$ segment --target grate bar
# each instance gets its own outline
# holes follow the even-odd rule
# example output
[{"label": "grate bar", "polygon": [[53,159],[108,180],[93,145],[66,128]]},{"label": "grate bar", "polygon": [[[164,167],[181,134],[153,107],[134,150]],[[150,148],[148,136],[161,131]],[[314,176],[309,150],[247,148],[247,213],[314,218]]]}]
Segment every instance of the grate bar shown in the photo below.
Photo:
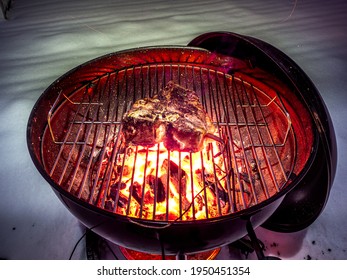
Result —
[{"label": "grate bar", "polygon": [[[109,73],[80,88],[69,94],[60,92],[48,114],[47,135],[56,146],[56,159],[49,167],[50,174],[60,185],[67,184],[67,190],[87,202],[117,214],[144,219],[169,221],[173,219],[170,209],[174,204],[173,199],[177,199],[178,203],[177,215],[174,221],[195,220],[202,216],[206,219],[225,215],[249,208],[279,192],[288,180],[294,164],[295,142],[293,129],[290,117],[278,92],[268,93],[245,79],[196,65],[154,64],[133,67]],[[222,140],[207,145],[206,151],[201,151],[198,160],[193,161],[193,155],[178,153],[177,198],[174,197],[169,175],[159,178],[160,170],[160,144],[153,150],[147,149],[140,151],[138,147],[126,147],[121,136],[122,116],[137,99],[153,96],[171,80],[199,93],[201,103],[217,128],[216,137]],[[59,126],[54,122],[58,115],[68,110],[72,113],[66,119],[65,135],[55,129]],[[137,167],[140,163],[140,152],[145,153],[145,163],[141,172],[137,173]],[[274,121],[279,121],[284,128],[280,131],[274,132]],[[190,169],[184,172],[182,162],[188,158]],[[150,187],[146,181],[149,174],[155,178]],[[198,173],[193,173],[193,167],[197,161],[200,165]],[[172,167],[168,163],[165,173],[171,175]],[[167,150],[166,158],[170,164],[172,155]],[[155,168],[149,162],[149,158],[154,155]],[[153,201],[150,206],[145,205],[149,195]],[[164,194],[159,193],[159,184],[163,185]],[[125,193],[122,189],[124,184],[129,186]],[[202,182],[203,186],[199,190],[197,182]],[[132,163],[128,167],[128,158],[132,158]],[[215,207],[215,212],[211,212],[211,206]],[[141,186],[134,186],[139,180]],[[212,173],[208,171],[210,162]],[[140,174],[142,181],[135,174]],[[134,194],[139,191],[139,198]]]},{"label": "grate bar", "polygon": [[[249,180],[250,190],[245,190],[245,177],[251,178],[251,175],[248,164],[246,164],[246,153],[245,155],[246,148],[242,140],[243,136],[242,137],[241,126],[237,125],[236,127],[237,133],[232,139],[232,143],[228,142],[231,146],[231,150],[233,151],[234,163],[234,171],[236,174],[236,182],[238,182],[239,190],[242,203],[243,209],[248,208],[245,199],[250,191],[252,192],[252,198],[257,202],[257,192],[256,192],[253,180]],[[229,91],[228,93],[230,97],[235,102],[231,109],[233,117],[239,122],[240,115],[237,109],[239,106],[235,105],[238,100],[240,103],[240,96],[236,86],[236,81],[233,76],[231,83],[231,92]],[[238,145],[235,145],[236,141],[240,142],[241,148],[238,147]],[[244,168],[246,169],[246,175],[242,172],[244,171],[239,169]],[[246,119],[242,111],[242,115],[245,120]],[[246,121],[245,127],[248,126]],[[234,193],[237,191],[235,188]],[[237,205],[236,201],[234,205]],[[232,133],[230,135],[232,138]]]},{"label": "grate bar", "polygon": [[[265,149],[264,142],[265,142],[258,127],[256,125],[256,134],[260,142],[261,152],[261,156],[259,156],[255,148],[253,137],[252,133],[249,127],[247,125],[247,131],[251,144],[254,148],[252,150],[252,156],[255,160],[255,164],[258,169],[261,164],[259,157],[262,156],[264,159],[265,164],[266,162],[266,167],[263,167],[271,173],[273,179],[274,179],[274,174],[269,157]],[[269,186],[268,188],[269,181],[264,178],[263,172],[259,172],[260,180],[261,185],[266,196],[266,198],[270,198]],[[251,109],[249,114],[245,113],[242,109],[245,118],[251,117],[250,118],[256,119],[254,109],[254,105],[249,108]],[[248,93],[245,87],[244,81],[242,81],[242,88],[245,94],[244,95],[249,103],[250,101],[249,93]],[[276,180],[273,180],[274,184],[278,192],[279,188]],[[248,171],[250,175],[249,165],[250,167],[250,161],[248,161],[247,166]],[[262,105],[260,106],[260,111],[263,117]],[[274,146],[270,144],[269,146]]]},{"label": "grate bar", "polygon": [[[275,157],[280,168],[285,181],[287,181],[288,177],[284,169],[284,167],[281,160],[277,150],[276,147],[279,147],[274,142],[274,140],[269,128],[267,124],[266,126],[266,130],[271,143],[272,143],[273,149],[274,154],[275,152]],[[291,122],[289,114],[285,111],[284,112],[285,116],[286,115],[288,122],[288,126],[284,139],[284,143],[286,142],[288,138],[289,132],[291,129]],[[270,171],[274,182],[276,186],[278,192],[280,189],[280,187],[276,181],[274,172],[272,168],[269,168]],[[276,91],[277,98],[281,101],[281,104],[284,108],[284,105],[280,97]],[[260,110],[262,118],[265,121],[264,111]],[[259,104],[259,100],[257,96],[255,94],[255,98],[258,104]],[[267,162],[268,160],[269,167],[271,167],[268,157],[267,158]],[[272,145],[266,146],[268,145],[264,145],[262,146],[267,147],[271,146]],[[259,128],[257,131],[260,136]],[[252,90],[254,90],[253,86],[252,85]],[[279,146],[284,146],[282,145],[284,144],[280,145]]]},{"label": "grate bar", "polygon": [[[48,125],[50,133],[52,137],[53,142],[56,144],[61,144],[60,149],[52,168],[50,171],[50,176],[52,176],[54,171],[57,166],[58,163],[62,156],[62,154],[64,150],[63,148],[66,143],[74,145],[79,144],[85,144],[85,142],[79,142],[78,139],[80,134],[83,129],[83,123],[81,123],[74,138],[74,141],[71,142],[67,140],[69,137],[69,135],[73,134],[73,126],[69,126],[64,138],[63,142],[59,142],[55,140],[53,131],[50,122],[52,114],[51,112],[54,107],[53,105],[51,109],[51,110],[48,114]],[[72,150],[70,150],[70,152],[66,161],[63,172],[62,171],[59,181],[57,182],[61,185],[63,177],[68,167],[68,163],[70,162],[72,154]],[[80,113],[82,109],[83,102],[81,102],[77,108],[73,117],[74,121]],[[87,103],[87,109],[84,114],[82,114],[83,119],[86,119],[89,111],[90,103]],[[59,96],[63,93],[61,92],[60,91]],[[58,98],[54,104],[60,99]]]}]

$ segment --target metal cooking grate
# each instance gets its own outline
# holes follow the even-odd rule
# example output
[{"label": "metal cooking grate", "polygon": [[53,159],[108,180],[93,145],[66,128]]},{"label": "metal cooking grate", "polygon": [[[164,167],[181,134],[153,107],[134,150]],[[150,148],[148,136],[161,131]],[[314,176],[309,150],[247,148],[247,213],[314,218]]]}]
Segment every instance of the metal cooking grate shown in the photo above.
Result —
[{"label": "metal cooking grate", "polygon": [[[53,180],[60,186],[78,198],[96,206],[118,214],[143,219],[171,221],[205,219],[231,214],[258,204],[279,192],[286,184],[294,166],[296,150],[296,143],[290,118],[279,95],[273,90],[244,76],[236,76],[193,65],[151,64],[114,71],[90,81],[71,92],[60,92],[48,115],[48,125],[43,137],[52,139],[43,142],[42,150],[50,152],[43,156],[45,168]],[[121,132],[121,121],[124,114],[135,100],[146,97],[151,97],[163,88],[170,80],[184,87],[194,90],[200,97],[205,109],[218,129],[218,137],[224,141],[226,145],[211,141],[201,153],[193,154],[164,152],[157,148],[126,147],[122,141]],[[140,155],[147,159],[154,154],[154,167],[147,162],[142,168],[143,181],[137,184]],[[165,165],[167,176],[159,177],[159,170],[165,168],[159,165],[163,153],[166,158]],[[173,204],[170,199],[177,201],[178,208],[172,213]],[[174,164],[169,160],[174,156],[179,160]],[[176,191],[169,190],[174,180]],[[198,162],[199,168],[193,172],[193,166]],[[211,166],[210,174],[206,170],[207,166]],[[187,164],[190,168],[184,169],[183,164]]]}]

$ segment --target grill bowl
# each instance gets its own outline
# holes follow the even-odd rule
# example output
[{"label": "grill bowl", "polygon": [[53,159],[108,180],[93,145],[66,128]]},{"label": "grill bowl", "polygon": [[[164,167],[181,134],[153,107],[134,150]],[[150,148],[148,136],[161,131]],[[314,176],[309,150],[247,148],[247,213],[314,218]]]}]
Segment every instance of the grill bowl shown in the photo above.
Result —
[{"label": "grill bowl", "polygon": [[[29,119],[27,134],[29,151],[36,166],[42,175],[50,184],[57,195],[67,208],[86,226],[107,239],[125,247],[151,253],[160,253],[163,249],[168,253],[178,254],[178,252],[193,253],[221,246],[234,241],[247,234],[246,223],[251,222],[254,227],[264,224],[280,205],[287,194],[298,186],[311,169],[321,145],[319,133],[311,114],[312,104],[308,104],[296,87],[288,80],[263,70],[240,58],[233,57],[230,53],[226,55],[191,46],[187,47],[164,46],[137,49],[114,53],[95,59],[75,68],[58,79],[43,93],[35,105]],[[198,83],[184,72],[176,72],[176,76],[171,71],[155,72],[162,74],[154,76],[149,85],[143,75],[144,71],[137,72],[133,69],[151,69],[163,64],[168,65],[168,70],[177,65],[184,65],[185,69],[195,67],[218,73],[224,77],[242,77],[249,84],[266,92],[278,92],[280,101],[276,100],[276,106],[285,108],[285,113],[290,115],[289,136],[290,148],[288,152],[293,154],[288,170],[286,179],[275,193],[249,207],[237,208],[227,214],[200,220],[186,221],[179,220],[171,221],[159,221],[121,215],[99,207],[90,199],[83,197],[83,190],[77,193],[66,187],[70,184],[63,179],[55,178],[52,169],[54,159],[59,152],[58,148],[66,132],[63,124],[67,123],[69,110],[74,111],[74,101],[95,91],[95,85],[100,81],[122,71],[141,74],[140,76],[131,74],[126,76],[128,90],[135,96],[128,99],[129,94],[124,95],[117,105],[120,117],[131,101],[141,98],[144,91],[131,90],[135,80],[148,90],[154,92],[163,86],[169,80],[173,79],[177,82],[183,82],[188,86]],[[111,87],[111,82],[105,84]],[[65,144],[70,139],[65,139]]]}]

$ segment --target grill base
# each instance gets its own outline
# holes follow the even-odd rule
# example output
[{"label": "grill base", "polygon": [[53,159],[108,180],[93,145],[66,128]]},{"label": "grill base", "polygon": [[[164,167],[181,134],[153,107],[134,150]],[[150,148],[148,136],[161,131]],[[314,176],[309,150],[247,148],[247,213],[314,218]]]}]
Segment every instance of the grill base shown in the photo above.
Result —
[{"label": "grill base", "polygon": [[[167,260],[181,259],[194,260],[211,260],[215,259],[218,255],[221,249],[217,248],[218,249],[211,250],[204,252],[186,255],[182,255],[178,254],[177,256],[173,255],[165,256],[166,261]],[[164,259],[162,255],[150,254],[132,250],[123,247],[119,247],[120,251],[127,260],[159,260]]]},{"label": "grill base", "polygon": [[164,251],[160,254],[152,254],[126,248],[108,241],[87,228],[86,235],[86,250],[87,258],[91,260],[107,259],[126,260],[163,260],[161,259],[170,260],[207,260],[230,259],[247,259],[253,253],[257,259],[280,259],[275,256],[265,256],[266,249],[264,243],[256,236],[252,227],[248,228],[249,233],[247,236],[225,246],[192,254],[186,254],[166,255]]}]

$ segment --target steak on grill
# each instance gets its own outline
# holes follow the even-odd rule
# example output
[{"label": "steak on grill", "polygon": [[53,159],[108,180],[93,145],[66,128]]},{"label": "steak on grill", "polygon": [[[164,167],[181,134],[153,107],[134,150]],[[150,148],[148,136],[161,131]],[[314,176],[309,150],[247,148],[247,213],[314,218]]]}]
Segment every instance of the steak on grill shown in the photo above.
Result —
[{"label": "steak on grill", "polygon": [[125,139],[126,144],[132,145],[153,146],[159,142],[163,142],[165,147],[169,150],[177,151],[192,152],[200,151],[203,147],[203,142],[206,135],[213,135],[216,131],[216,129],[207,113],[204,109],[196,93],[170,81],[165,88],[151,98],[140,99],[136,101],[123,117],[123,122],[122,133]]}]

